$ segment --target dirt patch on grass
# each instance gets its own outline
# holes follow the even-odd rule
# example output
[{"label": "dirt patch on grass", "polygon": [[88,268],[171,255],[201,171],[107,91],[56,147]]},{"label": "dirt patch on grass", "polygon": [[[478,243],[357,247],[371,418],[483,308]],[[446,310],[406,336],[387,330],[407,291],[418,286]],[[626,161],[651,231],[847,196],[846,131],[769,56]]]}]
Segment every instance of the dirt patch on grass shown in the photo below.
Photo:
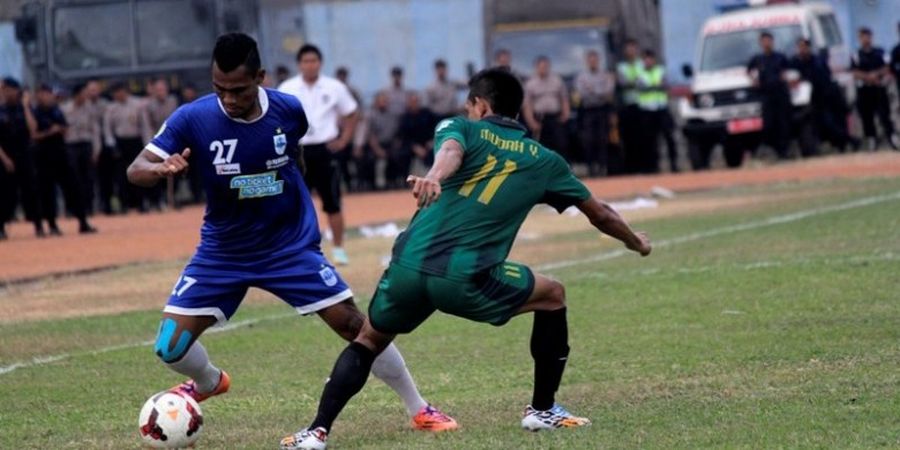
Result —
[{"label": "dirt patch on grass", "polygon": [[[69,227],[64,238],[38,240],[31,237],[27,226],[19,223],[11,228],[11,240],[0,244],[5,256],[0,262],[0,280],[13,280],[116,266],[123,267],[88,274],[46,278],[22,285],[10,284],[0,294],[0,323],[107,314],[161,308],[185,261],[194,250],[202,217],[201,209],[193,208],[164,214],[102,218],[95,220],[103,231],[97,235],[82,237]],[[607,198],[621,198],[648,191],[657,184],[678,191],[692,191],[729,186],[769,184],[787,181],[893,175],[900,175],[900,154],[885,153],[827,158],[764,168],[648,177],[627,177],[587,181],[594,194]],[[567,257],[585,248],[584,240],[552,239],[563,235],[592,229],[584,218],[554,214],[539,206],[528,218],[511,257],[530,263]],[[832,192],[844,192],[845,188],[824,186],[815,190],[790,190],[786,192],[691,196],[662,201],[658,208],[625,212],[629,220],[645,220],[727,210],[827,195]],[[347,242],[354,264],[340,271],[359,296],[368,296],[383,268],[383,260],[389,255],[392,238],[365,239],[357,238]],[[406,192],[349,196],[346,203],[347,221],[350,226],[409,218],[414,206]],[[246,301],[253,302],[271,298],[270,294],[252,290]],[[618,244],[598,236],[598,251]]]}]

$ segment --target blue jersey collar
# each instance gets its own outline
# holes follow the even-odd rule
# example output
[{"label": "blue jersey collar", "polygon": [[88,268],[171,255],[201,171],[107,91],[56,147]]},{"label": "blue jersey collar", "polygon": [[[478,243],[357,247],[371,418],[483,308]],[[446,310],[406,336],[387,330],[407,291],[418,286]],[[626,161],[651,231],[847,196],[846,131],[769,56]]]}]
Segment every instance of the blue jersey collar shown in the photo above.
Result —
[{"label": "blue jersey collar", "polygon": [[245,123],[245,124],[257,122],[266,115],[269,105],[268,95],[265,88],[261,86],[258,89],[258,99],[261,111],[260,115],[252,120],[246,120],[232,117],[228,115],[223,106],[220,99],[216,97],[217,103],[222,113],[231,120],[240,123]]}]

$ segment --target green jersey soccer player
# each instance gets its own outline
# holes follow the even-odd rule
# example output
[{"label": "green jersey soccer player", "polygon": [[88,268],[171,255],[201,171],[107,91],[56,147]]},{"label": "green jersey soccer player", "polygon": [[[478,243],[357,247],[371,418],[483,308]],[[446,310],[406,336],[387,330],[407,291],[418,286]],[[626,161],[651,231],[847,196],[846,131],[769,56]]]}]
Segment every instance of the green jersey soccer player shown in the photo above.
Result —
[{"label": "green jersey soccer player", "polygon": [[342,352],[325,387],[316,417],[310,426],[282,440],[282,449],[324,449],[329,429],[346,402],[364,386],[374,359],[398,334],[412,332],[436,310],[480,322],[501,326],[515,315],[535,311],[530,346],[536,367],[532,403],[526,407],[521,426],[533,430],[589,425],[588,418],[576,417],[554,402],[569,352],[564,288],[559,282],[532,272],[526,265],[505,261],[518,230],[534,204],[546,203],[561,211],[573,205],[578,207],[597,229],[624,242],[626,247],[645,256],[652,250],[645,234],[635,233],[615,211],[592,196],[559,155],[525,136],[525,129],[513,119],[520,109],[524,93],[517,79],[508,72],[494,68],[473,76],[466,106],[469,118],[450,118],[438,124],[435,131],[435,164],[425,177],[408,177],[419,208],[408,229],[395,242],[392,261],[379,283],[369,309],[369,319],[353,343]]}]

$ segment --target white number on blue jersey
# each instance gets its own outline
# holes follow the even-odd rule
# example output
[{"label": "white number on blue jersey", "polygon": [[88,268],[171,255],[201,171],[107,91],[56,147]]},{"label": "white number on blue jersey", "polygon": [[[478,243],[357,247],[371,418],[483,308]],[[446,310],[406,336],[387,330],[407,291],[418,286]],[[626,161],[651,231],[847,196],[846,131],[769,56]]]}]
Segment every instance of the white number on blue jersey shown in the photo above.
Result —
[{"label": "white number on blue jersey", "polygon": [[[217,152],[213,162],[214,165],[226,164],[230,164],[234,154],[238,140],[236,139],[227,139],[223,141],[213,141],[210,145],[210,151]],[[227,146],[227,152],[223,159],[223,155]]]},{"label": "white number on blue jersey", "polygon": [[197,279],[192,277],[186,276],[182,276],[176,283],[172,291],[172,295],[180,296],[187,290],[197,282]]}]

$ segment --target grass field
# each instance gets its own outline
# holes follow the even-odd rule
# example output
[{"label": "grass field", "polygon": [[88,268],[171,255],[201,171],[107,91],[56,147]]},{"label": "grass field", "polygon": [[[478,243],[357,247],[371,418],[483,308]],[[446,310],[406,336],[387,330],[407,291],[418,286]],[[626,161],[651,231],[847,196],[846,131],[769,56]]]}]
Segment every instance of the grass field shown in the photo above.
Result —
[{"label": "grass field", "polygon": [[[400,401],[381,383],[373,379],[337,421],[330,443],[333,448],[504,448],[861,448],[900,447],[900,179],[778,184],[754,188],[733,188],[688,194],[663,203],[659,210],[629,214],[659,245],[649,259],[620,254],[611,239],[598,239],[584,220],[535,210],[513,255],[556,276],[566,284],[570,306],[571,358],[558,399],[572,410],[593,418],[592,428],[544,434],[525,433],[517,427],[521,411],[530,396],[532,364],[527,350],[531,318],[519,318],[500,329],[437,314],[413,335],[397,340],[426,398],[456,416],[463,428],[458,432],[434,436],[408,430]],[[0,448],[138,448],[137,415],[142,402],[151,394],[181,380],[158,363],[145,341],[153,339],[160,307],[184,261],[172,261],[16,286],[0,293],[0,302],[76,302],[95,297],[156,306],[119,314],[0,323],[0,413]],[[203,404],[207,424],[199,448],[274,448],[279,438],[312,418],[323,382],[344,344],[317,319],[301,319],[267,296],[255,291],[226,331],[203,338],[215,362],[233,375],[232,393]],[[356,240],[354,265],[344,272],[361,299],[368,298],[391,240]]]}]

